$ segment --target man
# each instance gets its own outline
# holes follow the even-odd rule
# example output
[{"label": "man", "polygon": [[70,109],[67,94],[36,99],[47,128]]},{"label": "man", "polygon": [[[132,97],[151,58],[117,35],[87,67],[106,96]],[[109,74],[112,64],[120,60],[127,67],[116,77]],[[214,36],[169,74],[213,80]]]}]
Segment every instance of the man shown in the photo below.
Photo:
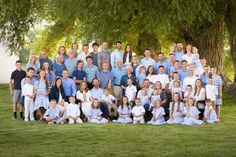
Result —
[{"label": "man", "polygon": [[175,54],[176,60],[179,60],[181,63],[182,59],[183,54],[184,56],[183,48],[183,44],[181,43],[177,43],[176,48],[176,50],[174,54]]},{"label": "man", "polygon": [[65,63],[65,66],[69,73],[69,77],[72,78],[72,75],[75,70],[76,70],[77,60],[75,57],[75,53],[74,50],[70,50],[69,54],[69,58],[65,60],[64,65]]},{"label": "man", "polygon": [[46,51],[42,51],[41,54],[40,58],[39,59],[40,65],[40,69],[42,69],[44,63],[47,62],[49,63],[49,66],[52,71],[53,69],[53,64],[51,60],[49,59]]},{"label": "man", "polygon": [[95,78],[94,78],[92,82],[93,82],[92,85],[93,83],[93,87],[90,91],[92,96],[93,101],[95,99],[99,100],[100,104],[100,108],[103,114],[102,113],[102,117],[107,118],[109,117],[109,112],[107,104],[102,101],[103,89],[99,88],[100,84],[100,83],[99,79]]},{"label": "man", "polygon": [[164,68],[164,73],[167,74],[168,74],[168,66],[167,62],[166,62],[164,57],[164,53],[158,53],[157,56],[158,60],[155,65],[155,69],[157,72],[158,75],[159,73],[158,68],[161,64]]},{"label": "man", "polygon": [[160,81],[162,85],[162,89],[164,89],[168,90],[169,88],[169,78],[167,74],[164,74],[164,66],[160,65],[158,68],[159,75],[158,73],[157,78],[156,82],[157,81]]},{"label": "man", "polygon": [[151,65],[155,67],[155,62],[156,64],[155,60],[150,57],[151,53],[150,49],[145,49],[144,54],[145,57],[142,59],[141,58],[140,64],[144,66],[145,66],[145,67],[147,70],[150,65]]},{"label": "man", "polygon": [[116,62],[118,60],[123,60],[123,51],[121,51],[121,47],[122,45],[121,41],[117,41],[116,44],[116,48],[111,54],[111,63],[112,69],[117,67]]},{"label": "man", "polygon": [[[16,70],[11,73],[10,82],[9,80],[10,95],[13,96],[13,119],[17,119],[17,114],[16,112],[17,104],[19,104],[20,118],[24,119],[23,114],[23,107],[21,103],[20,104],[21,92],[21,83],[22,79],[26,77],[26,73],[23,69],[22,71],[22,63],[19,59],[15,64],[16,66]],[[14,87],[13,85],[14,82]]]},{"label": "man", "polygon": [[185,78],[183,82],[182,91],[185,92],[186,91],[186,87],[189,85],[191,85],[194,91],[195,89],[195,82],[197,79],[197,78],[194,74],[194,68],[193,67],[189,67],[188,71],[189,73],[189,75]]},{"label": "man", "polygon": [[110,59],[110,52],[108,50],[108,42],[103,42],[102,46],[102,50],[98,55],[98,67],[101,72],[102,68],[103,62],[107,62],[109,66],[109,70],[111,69],[111,65],[109,64],[111,64]]},{"label": "man", "polygon": [[123,66],[123,61],[120,59],[116,61],[117,65],[116,63],[117,66],[113,69],[112,68],[113,80],[112,78],[113,82],[113,93],[116,98],[121,101],[122,99],[122,95],[121,80],[122,76],[126,74],[125,68]]},{"label": "man", "polygon": [[83,66],[84,64],[82,60],[79,60],[77,63],[77,69],[73,72],[72,77],[76,84],[77,85],[79,86],[82,81],[86,81],[86,74],[84,70],[83,71]]},{"label": "man", "polygon": [[103,62],[102,69],[104,69],[100,72],[99,72],[97,76],[100,82],[100,87],[103,89],[106,87],[110,89],[112,84],[112,79],[113,75],[112,77],[112,72],[109,71],[109,63],[107,62]]},{"label": "man", "polygon": [[77,60],[82,60],[85,64],[86,62],[86,57],[90,55],[89,52],[89,45],[88,44],[84,44],[82,47],[82,52],[77,56]]},{"label": "man", "polygon": [[73,42],[75,43],[72,43],[71,50],[73,50],[75,54],[75,56],[76,58],[78,54],[77,50],[78,52],[79,46],[77,42]]},{"label": "man", "polygon": [[86,59],[87,63],[84,67],[83,70],[84,70],[86,74],[86,78],[89,90],[90,88],[91,90],[93,86],[92,83],[93,79],[97,77],[96,76],[98,73],[99,72],[97,66],[93,65],[93,60],[92,56],[87,56]]},{"label": "man", "polygon": [[93,65],[94,65],[98,67],[98,57],[99,51],[98,53],[99,45],[99,44],[95,42],[95,43],[92,44],[93,52],[90,53],[90,54],[92,57],[93,61]]},{"label": "man", "polygon": [[76,93],[76,85],[74,81],[70,78],[67,76],[69,75],[68,70],[64,69],[66,70],[63,70],[62,75],[63,76],[62,79],[62,83],[64,90],[66,99],[65,97],[65,101],[68,102],[69,102],[69,97],[71,96],[75,97]]}]

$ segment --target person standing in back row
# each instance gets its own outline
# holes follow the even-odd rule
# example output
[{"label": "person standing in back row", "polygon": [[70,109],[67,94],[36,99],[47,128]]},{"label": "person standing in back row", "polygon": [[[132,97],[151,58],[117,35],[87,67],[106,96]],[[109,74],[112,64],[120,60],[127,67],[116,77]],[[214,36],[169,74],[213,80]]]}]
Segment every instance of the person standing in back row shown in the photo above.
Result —
[{"label": "person standing in back row", "polygon": [[[20,118],[24,119],[23,114],[23,107],[21,103],[20,104],[21,90],[21,83],[22,79],[26,77],[26,73],[23,69],[22,71],[22,63],[19,59],[17,62],[16,60],[16,70],[12,72],[10,79],[9,85],[10,91],[10,93],[13,97],[13,119],[16,119],[17,117],[16,109],[17,107],[17,103],[19,103]],[[14,83],[14,86],[11,85]]]},{"label": "person standing in back row", "polygon": [[116,68],[117,66],[116,62],[118,61],[116,60],[122,60],[123,58],[123,51],[122,53],[121,48],[122,44],[121,41],[117,41],[116,44],[116,48],[111,54],[111,63],[112,69]]},{"label": "person standing in back row", "polygon": [[108,49],[108,42],[103,42],[102,47],[102,51],[99,53],[97,59],[98,57],[98,65],[99,71],[100,71],[104,70],[102,68],[103,62],[107,62],[109,66],[109,71],[111,68],[111,66],[110,53]]}]

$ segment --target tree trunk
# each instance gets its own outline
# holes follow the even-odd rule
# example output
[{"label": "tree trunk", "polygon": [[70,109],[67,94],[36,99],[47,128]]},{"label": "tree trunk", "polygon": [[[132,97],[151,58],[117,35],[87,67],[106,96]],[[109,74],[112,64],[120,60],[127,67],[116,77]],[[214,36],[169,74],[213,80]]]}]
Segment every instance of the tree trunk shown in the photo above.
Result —
[{"label": "tree trunk", "polygon": [[224,41],[224,19],[221,15],[221,17],[217,17],[214,23],[206,22],[203,26],[199,27],[195,30],[188,31],[182,31],[185,39],[187,43],[189,43],[198,48],[199,52],[201,58],[206,58],[207,62],[208,65],[212,66],[217,67],[217,68],[219,72],[223,72],[223,61]]},{"label": "tree trunk", "polygon": [[151,33],[147,31],[142,31],[144,32],[140,32],[138,37],[137,50],[138,54],[143,55],[144,50],[147,48],[149,48],[152,52],[152,56],[155,57],[155,54],[161,51],[161,46],[159,40],[157,38],[155,33]]},{"label": "tree trunk", "polygon": [[234,66],[234,83],[236,83],[236,35],[234,36],[230,36],[230,49],[233,62]]}]

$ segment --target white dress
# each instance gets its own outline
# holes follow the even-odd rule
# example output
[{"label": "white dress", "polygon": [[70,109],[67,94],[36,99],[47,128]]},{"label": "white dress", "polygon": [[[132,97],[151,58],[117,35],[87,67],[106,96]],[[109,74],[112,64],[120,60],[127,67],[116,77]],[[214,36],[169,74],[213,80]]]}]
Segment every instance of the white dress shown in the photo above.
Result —
[{"label": "white dress", "polygon": [[170,119],[166,122],[169,124],[182,124],[183,120],[183,113],[182,113],[184,109],[184,105],[181,101],[179,105],[175,103],[174,105],[173,102],[171,102],[169,108],[170,113],[172,110],[173,112],[172,111],[173,120]]},{"label": "white dress", "polygon": [[[69,124],[79,123],[83,123],[81,119],[80,118],[80,106],[76,104],[68,104],[67,109],[67,114],[69,118]],[[75,120],[69,117],[79,117]]]},{"label": "white dress", "polygon": [[164,118],[165,112],[163,107],[157,108],[155,107],[152,112],[153,116],[153,119],[152,117],[151,121],[148,122],[148,124],[157,125],[165,124],[166,123]]},{"label": "white dress", "polygon": [[[205,107],[204,115],[206,119],[207,124],[208,123],[215,123],[217,120],[217,116],[215,111],[213,107],[211,105],[210,107],[206,106]],[[209,115],[209,110],[211,110],[211,112]]]},{"label": "white dress", "polygon": [[[118,108],[117,112],[122,115],[130,115],[131,111],[131,107],[127,107],[127,106],[123,108],[122,109],[121,104]],[[124,118],[120,117],[119,117],[116,122],[123,123],[131,123],[133,121],[131,117]]]},{"label": "white dress", "polygon": [[201,125],[203,122],[202,121],[195,118],[195,116],[198,116],[200,112],[199,111],[196,106],[191,106],[191,108],[190,106],[188,110],[187,107],[184,107],[184,111],[183,112],[186,116],[184,118],[184,122],[181,124],[188,125]]},{"label": "white dress", "polygon": [[80,91],[77,91],[76,98],[81,101],[81,107],[82,111],[86,117],[87,117],[91,109],[91,104],[92,104],[91,100],[92,96],[90,91],[85,92],[84,90],[82,94]]}]

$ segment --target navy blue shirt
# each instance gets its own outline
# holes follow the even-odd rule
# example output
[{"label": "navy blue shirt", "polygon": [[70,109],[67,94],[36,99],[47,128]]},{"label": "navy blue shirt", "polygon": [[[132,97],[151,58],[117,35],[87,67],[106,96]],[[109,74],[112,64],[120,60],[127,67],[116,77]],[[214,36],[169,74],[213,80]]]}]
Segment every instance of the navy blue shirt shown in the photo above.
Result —
[{"label": "navy blue shirt", "polygon": [[73,77],[77,78],[75,79],[78,80],[84,80],[85,77],[86,79],[86,75],[85,71],[76,69],[73,73],[72,76]]},{"label": "navy blue shirt", "polygon": [[49,63],[49,66],[52,71],[53,69],[53,65],[52,61],[48,58],[44,59],[45,58],[41,58],[39,59],[40,65],[40,69],[42,69],[44,63],[47,62]]},{"label": "navy blue shirt", "polygon": [[12,72],[11,77],[11,78],[9,79],[14,80],[14,89],[17,90],[21,90],[21,84],[22,78],[23,80],[26,76],[26,72],[23,70],[20,71],[16,69],[16,70]]},{"label": "navy blue shirt", "polygon": [[130,79],[132,80],[132,83],[135,87],[136,85],[136,77],[133,75],[129,78],[127,74],[123,76],[122,75],[121,82],[120,84],[126,87],[127,87],[127,80]]}]

